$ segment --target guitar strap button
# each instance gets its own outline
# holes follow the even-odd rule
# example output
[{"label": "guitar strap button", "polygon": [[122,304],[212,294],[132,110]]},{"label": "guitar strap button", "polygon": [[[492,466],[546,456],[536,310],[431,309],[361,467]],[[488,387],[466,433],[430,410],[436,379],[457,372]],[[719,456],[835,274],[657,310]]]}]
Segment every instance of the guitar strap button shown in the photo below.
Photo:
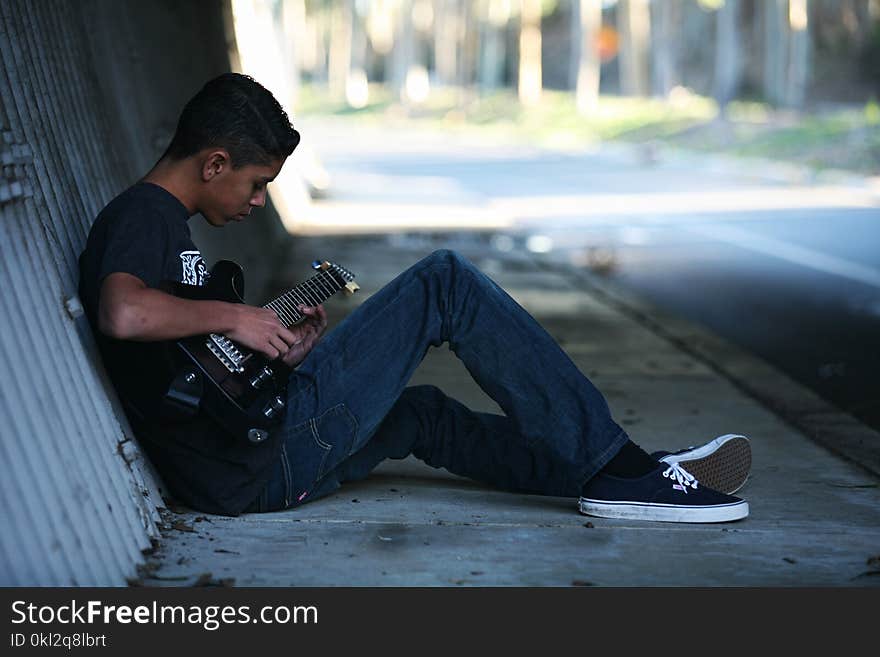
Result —
[{"label": "guitar strap button", "polygon": [[255,428],[251,428],[248,432],[248,438],[250,442],[255,443],[260,443],[264,441],[269,435],[267,431]]}]

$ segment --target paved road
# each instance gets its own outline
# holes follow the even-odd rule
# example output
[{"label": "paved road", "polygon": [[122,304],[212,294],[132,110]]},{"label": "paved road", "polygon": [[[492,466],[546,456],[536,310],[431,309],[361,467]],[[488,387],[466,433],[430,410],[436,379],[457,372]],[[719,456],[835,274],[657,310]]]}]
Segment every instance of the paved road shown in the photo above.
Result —
[{"label": "paved road", "polygon": [[634,223],[624,228],[595,229],[580,237],[609,250],[609,276],[661,307],[709,327],[714,332],[748,349],[869,425],[880,429],[880,271],[875,269],[880,252],[880,227],[877,210],[834,209],[830,210],[772,212],[744,227],[735,215],[720,216],[695,225],[642,226]]},{"label": "paved road", "polygon": [[[316,220],[343,226],[352,223],[365,230],[374,225],[450,228],[474,225],[497,231],[499,248],[524,245],[602,272],[662,308],[699,323],[761,357],[874,428],[880,428],[880,228],[880,196],[867,187],[771,180],[760,167],[714,167],[690,160],[660,162],[615,150],[584,154],[556,152],[500,144],[464,135],[441,135],[374,127],[352,130],[351,123],[313,122],[304,127],[334,179],[333,193]],[[414,215],[413,208],[427,199],[431,210]],[[359,202],[357,216],[349,210]]]}]

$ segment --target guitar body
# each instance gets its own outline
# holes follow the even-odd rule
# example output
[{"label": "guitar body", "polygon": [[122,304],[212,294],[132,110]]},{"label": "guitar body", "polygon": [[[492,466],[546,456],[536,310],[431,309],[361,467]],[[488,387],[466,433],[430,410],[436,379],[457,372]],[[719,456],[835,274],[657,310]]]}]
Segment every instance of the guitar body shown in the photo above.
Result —
[{"label": "guitar body", "polygon": [[[274,361],[219,334],[186,337],[175,342],[175,361],[179,364],[165,397],[166,409],[192,414],[202,409],[237,437],[243,437],[253,443],[263,442],[283,417],[286,403],[286,388],[289,369],[278,360]],[[293,308],[293,303],[304,302],[316,305],[340,289],[356,290],[357,286],[351,282],[353,276],[338,266],[323,262],[324,272],[287,294],[293,299],[286,302],[284,295],[268,305],[280,316],[294,322],[282,321],[289,327],[301,319]],[[233,303],[243,303],[244,277],[241,267],[231,261],[220,261],[213,268],[204,286],[173,283],[170,292],[180,297],[195,300],[217,300]]]}]

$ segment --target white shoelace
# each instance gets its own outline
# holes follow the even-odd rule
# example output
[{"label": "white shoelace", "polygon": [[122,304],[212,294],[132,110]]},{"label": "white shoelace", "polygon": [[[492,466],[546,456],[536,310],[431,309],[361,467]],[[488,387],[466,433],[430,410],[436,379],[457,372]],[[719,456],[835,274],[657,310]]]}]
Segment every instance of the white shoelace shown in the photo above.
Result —
[{"label": "white shoelace", "polygon": [[[698,486],[698,480],[678,464],[673,462],[662,474],[663,477],[673,479],[673,487],[681,488],[687,495],[687,491],[688,486],[696,490]],[[677,487],[675,482],[677,482]]]}]

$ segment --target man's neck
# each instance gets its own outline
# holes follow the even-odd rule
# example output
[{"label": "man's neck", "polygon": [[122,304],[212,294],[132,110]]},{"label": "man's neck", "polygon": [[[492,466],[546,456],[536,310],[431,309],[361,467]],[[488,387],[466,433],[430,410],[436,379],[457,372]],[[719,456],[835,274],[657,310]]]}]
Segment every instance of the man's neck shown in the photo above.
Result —
[{"label": "man's neck", "polygon": [[197,173],[197,165],[188,159],[176,161],[168,158],[163,158],[142,178],[142,182],[149,182],[161,187],[174,196],[184,205],[191,216],[198,211],[197,196],[194,185],[190,182]]}]

